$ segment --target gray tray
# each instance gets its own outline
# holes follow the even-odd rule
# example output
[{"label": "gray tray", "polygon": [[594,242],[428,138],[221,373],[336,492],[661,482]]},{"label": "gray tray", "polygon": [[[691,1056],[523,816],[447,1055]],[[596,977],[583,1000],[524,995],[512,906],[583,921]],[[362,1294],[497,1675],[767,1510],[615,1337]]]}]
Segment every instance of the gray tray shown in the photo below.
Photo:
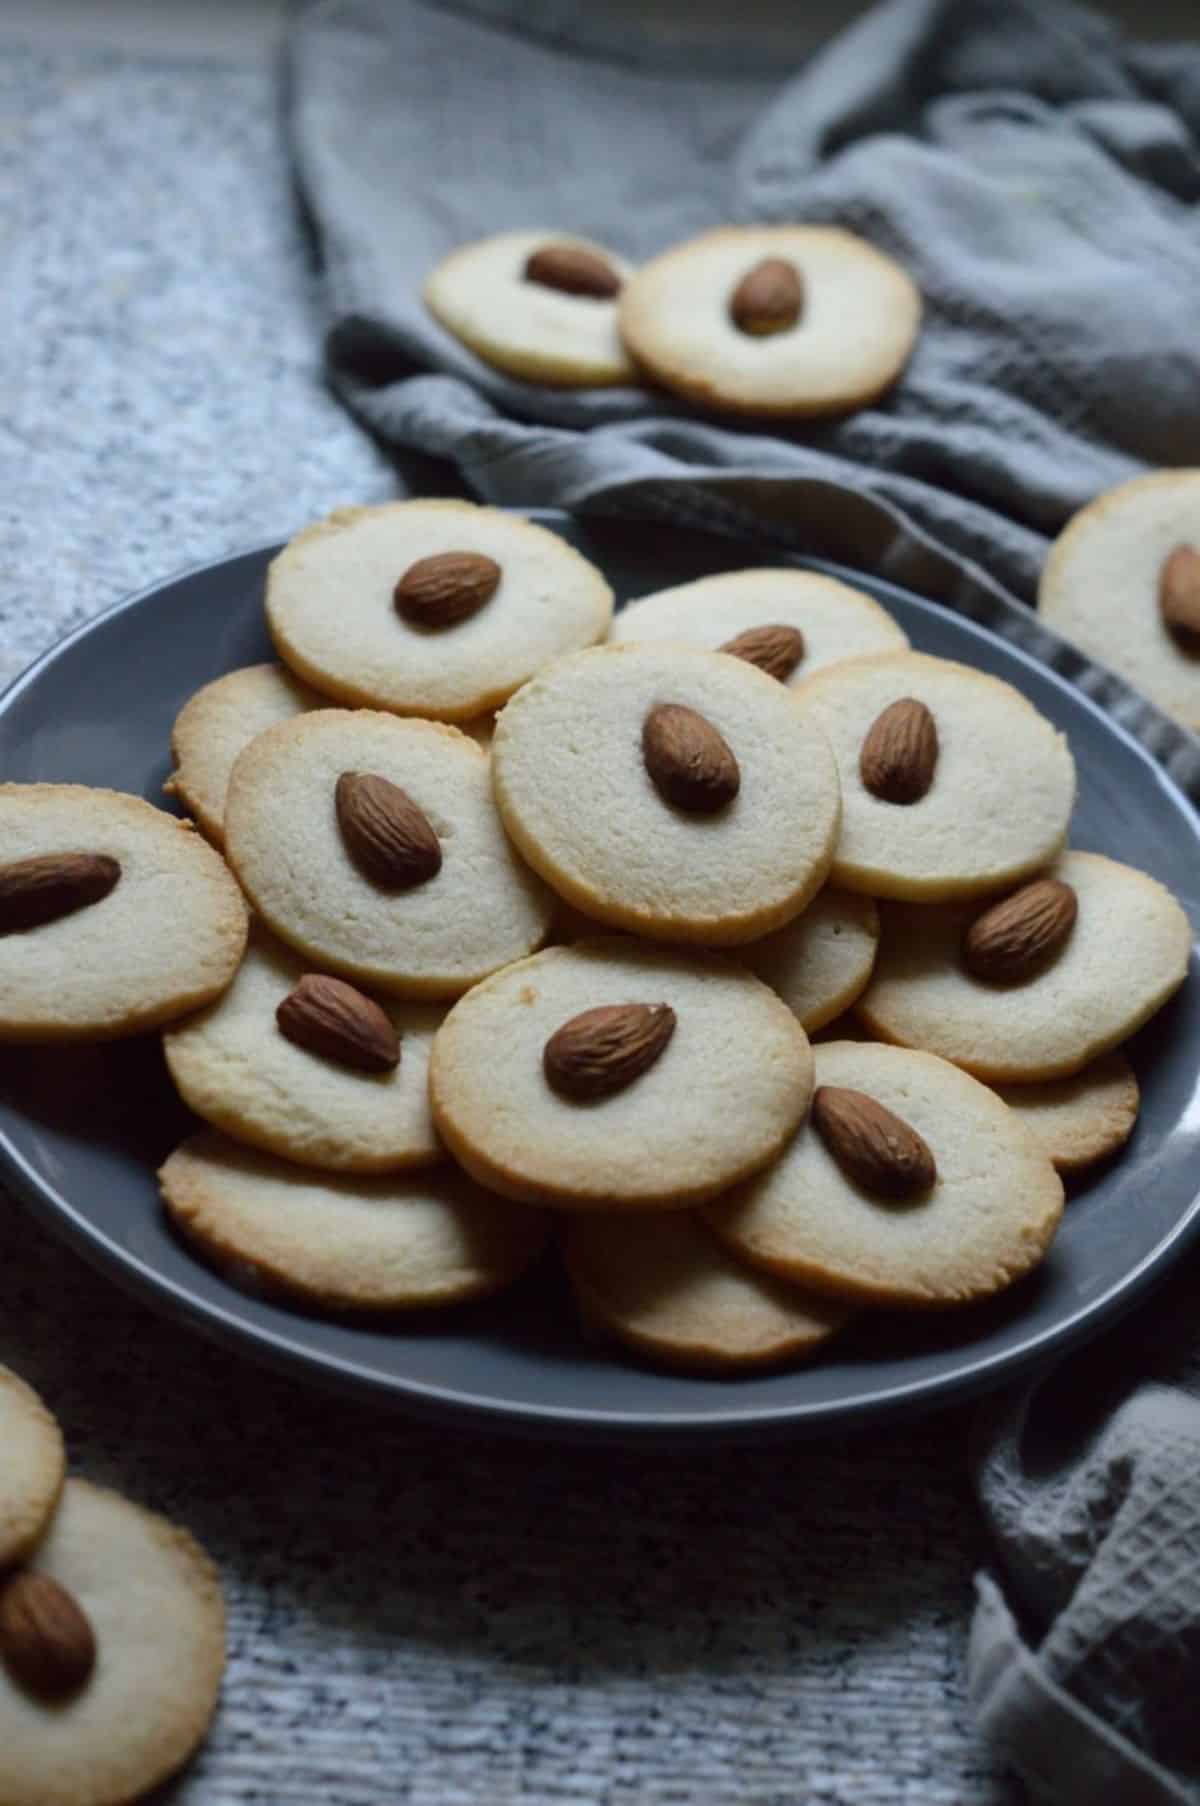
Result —
[{"label": "gray tray", "polygon": [[[930,1318],[868,1317],[815,1365],[769,1375],[724,1380],[667,1375],[584,1342],[550,1260],[502,1298],[415,1323],[316,1319],[242,1290],[201,1264],[172,1234],[158,1201],[153,1169],[190,1125],[166,1079],[156,1038],[73,1054],[8,1050],[0,1058],[0,1165],[36,1215],[95,1264],[165,1313],[296,1375],[376,1395],[408,1410],[536,1433],[622,1439],[751,1436],[842,1426],[947,1402],[1007,1381],[1102,1329],[1164,1274],[1198,1232],[1197,1142],[1200,1137],[1200,989],[1194,977],[1131,1048],[1143,1087],[1143,1113],[1129,1149],[1076,1193],[1047,1262],[1027,1280],[988,1305]],[[179,576],[108,611],[53,649],[0,697],[0,772],[6,780],[82,781],[136,792],[161,805],[170,724],[186,696],[220,672],[272,656],[261,613],[263,574],[274,547],[254,550]],[[1166,882],[1200,924],[1200,836],[1191,805],[1141,747],[1061,678],[960,616],[881,582],[819,564],[876,595],[899,619],[918,649],[970,663],[1011,682],[1069,736],[1081,779],[1072,843],[1132,862]],[[745,549],[719,539],[627,524],[587,525],[549,514],[539,516],[606,569],[621,601],[696,575],[753,561]]]}]

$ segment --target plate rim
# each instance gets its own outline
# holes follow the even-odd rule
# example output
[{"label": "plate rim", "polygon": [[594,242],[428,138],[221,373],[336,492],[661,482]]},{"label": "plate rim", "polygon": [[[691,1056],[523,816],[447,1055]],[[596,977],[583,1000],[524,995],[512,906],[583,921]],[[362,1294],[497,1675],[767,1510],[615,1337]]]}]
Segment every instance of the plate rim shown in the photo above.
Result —
[{"label": "plate rim", "polygon": [[[1200,1181],[1189,1205],[1154,1247],[1107,1289],[1059,1325],[1050,1326],[1015,1348],[1000,1350],[954,1371],[879,1387],[846,1401],[740,1407],[732,1390],[729,1409],[631,1414],[627,1410],[509,1402],[380,1372],[369,1364],[304,1346],[302,1318],[295,1334],[285,1334],[237,1315],[235,1308],[199,1297],[102,1231],[30,1164],[0,1128],[0,1175],[36,1218],[98,1270],[159,1314],[184,1323],[229,1350],[306,1384],[383,1403],[422,1419],[524,1437],[621,1444],[653,1441],[677,1445],[808,1436],[922,1415],[998,1389],[1067,1356],[1132,1311],[1168,1274],[1200,1231]],[[766,548],[774,561],[827,574],[854,585],[866,582],[950,619],[986,643],[999,643],[1006,653],[1067,694],[1132,750],[1200,831],[1198,813],[1182,787],[1136,736],[1062,672],[970,615],[874,575],[823,558]],[[267,560],[286,542],[271,538],[190,563],[114,602],[51,644],[0,691],[0,718],[36,684],[43,672],[104,624],[157,598],[180,582],[247,560]],[[589,522],[562,509],[510,509],[549,526]],[[620,517],[602,517],[609,526],[620,526]],[[735,535],[709,534],[739,544]]]}]

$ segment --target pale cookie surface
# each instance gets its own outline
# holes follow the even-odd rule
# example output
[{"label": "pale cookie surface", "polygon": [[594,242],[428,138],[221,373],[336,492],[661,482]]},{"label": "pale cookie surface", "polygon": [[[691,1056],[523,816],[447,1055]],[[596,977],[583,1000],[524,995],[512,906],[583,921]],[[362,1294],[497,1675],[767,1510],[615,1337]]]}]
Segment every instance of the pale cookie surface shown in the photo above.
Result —
[{"label": "pale cookie surface", "polygon": [[851,657],[908,648],[905,632],[871,597],[835,579],[801,570],[762,568],[715,575],[660,591],[631,603],[616,613],[609,636],[611,641],[684,641],[716,651],[748,629],[776,623],[800,631],[805,650],[786,682],[793,687],[828,665]]},{"label": "pale cookie surface", "polygon": [[65,1472],[65,1456],[62,1434],[56,1421],[35,1392],[12,1371],[0,1365],[0,1570],[27,1556],[45,1530],[60,1495]]},{"label": "pale cookie surface", "polygon": [[1052,547],[1039,585],[1038,608],[1049,625],[1112,669],[1192,731],[1200,730],[1200,657],[1181,648],[1162,620],[1159,605],[1160,574],[1166,557],[1181,543],[1200,550],[1200,469],[1160,472],[1137,478],[1108,491],[1072,517]]},{"label": "pale cookie surface", "polygon": [[3,864],[58,853],[87,853],[115,858],[121,869],[116,885],[102,900],[28,930],[0,934],[0,1041],[54,1041],[105,1039],[145,1031],[210,1001],[232,980],[246,944],[247,914],[241,892],[221,858],[194,829],[133,795],[75,785],[0,784],[0,844]]},{"label": "pale cookie surface", "polygon": [[[506,827],[520,851],[564,899],[595,918],[657,938],[723,946],[753,939],[798,914],[825,879],[840,818],[839,788],[833,760],[820,725],[803,720],[786,687],[742,661],[688,647],[631,644],[591,650],[561,662],[529,683],[500,716],[490,757],[496,796]],[[715,815],[691,814],[666,802],[648,775],[641,740],[647,711],[659,703],[682,705],[702,715],[723,737],[741,768],[739,794]]]},{"label": "pale cookie surface", "polygon": [[1136,1122],[1140,1100],[1137,1079],[1125,1056],[1114,1051],[1093,1062],[1073,1078],[1021,1085],[997,1086],[999,1095],[1036,1137],[1060,1173],[1075,1173],[1116,1152],[1129,1138]]},{"label": "pale cookie surface", "polygon": [[[811,1054],[805,1035],[786,1006],[746,970],[715,956],[676,954],[616,937],[553,948],[495,975],[456,1004],[437,1033],[430,1071],[435,1125],[455,1157],[482,1182],[510,1195],[571,1208],[682,1206],[705,1198],[772,1159],[799,1121],[811,1095]],[[658,1060],[623,1090],[581,1104],[552,1091],[542,1068],[545,1043],[561,1026],[586,1010],[629,1003],[668,1004],[676,1014],[674,1032]]]},{"label": "pale cookie surface", "polygon": [[[713,408],[763,415],[816,415],[863,405],[879,396],[899,375],[914,343],[922,308],[917,288],[902,267],[860,238],[838,227],[750,226],[715,229],[669,251],[642,267],[627,283],[620,301],[620,329],[635,360],[666,386]],[[731,318],[730,301],[740,282],[760,261],[777,258],[793,265],[803,284],[803,304],[796,324],[761,337],[741,330]]]},{"label": "pale cookie surface", "polygon": [[1078,907],[1076,920],[1062,951],[1045,969],[1025,981],[1001,986],[977,979],[964,968],[960,954],[963,933],[980,908],[886,906],[881,912],[881,941],[873,981],[855,1007],[871,1031],[892,1042],[929,1049],[984,1079],[1021,1082],[1070,1076],[1132,1034],[1173,994],[1186,975],[1192,937],[1187,917],[1171,893],[1146,874],[1094,853],[1068,852],[1049,874],[1075,888]]},{"label": "pale cookie surface", "polygon": [[219,847],[223,844],[223,811],[229,776],[236,757],[253,738],[268,727],[315,707],[327,706],[326,701],[280,665],[268,663],[230,671],[197,691],[182,708],[172,729],[171,750],[177,766],[163,786],[165,792],[179,798],[211,841]]},{"label": "pale cookie surface", "polygon": [[542,1248],[548,1229],[541,1213],[492,1195],[448,1164],[419,1173],[355,1177],[311,1172],[233,1142],[213,1131],[203,1131],[184,1142],[165,1162],[158,1176],[167,1211],[182,1234],[217,1265],[253,1273],[264,1286],[320,1308],[369,1311],[432,1308],[491,1293],[512,1282]]},{"label": "pale cookie surface", "polygon": [[304,1165],[333,1170],[378,1172],[430,1164],[441,1157],[428,1103],[428,1064],[434,1033],[445,1012],[442,1006],[377,999],[394,1025],[400,1041],[400,1062],[391,1072],[362,1072],[322,1057],[286,1038],[276,1022],[276,1010],[312,966],[260,930],[255,933],[235,981],[217,1003],[164,1034],[164,1049],[171,1076],[190,1109],[231,1136]]},{"label": "pale cookie surface", "polygon": [[902,1203],[869,1194],[846,1175],[809,1118],[775,1167],[705,1210],[711,1225],[740,1255],[797,1282],[867,1302],[905,1306],[947,1306],[986,1296],[1017,1280],[1041,1259],[1055,1232],[1063,1206],[1063,1185],[1045,1153],[994,1092],[932,1054],[859,1042],[821,1044],[814,1048],[817,1086],[843,1087],[862,1092],[898,1116],[925,1139],[937,1165],[937,1180],[928,1192]]},{"label": "pale cookie surface", "polygon": [[606,1329],[620,1341],[660,1363],[689,1370],[748,1370],[801,1358],[818,1350],[846,1319],[847,1310],[832,1299],[802,1294],[794,1287],[741,1262],[724,1246],[696,1213],[677,1211],[636,1216],[595,1214],[573,1218],[564,1230],[563,1256],[585,1324]]},{"label": "pale cookie surface", "polygon": [[[604,638],[612,616],[613,594],[600,572],[557,535],[512,513],[459,501],[423,500],[341,510],[295,536],[268,568],[266,619],[280,657],[301,677],[338,702],[435,719],[465,722],[498,706],[545,662]],[[499,586],[480,610],[457,624],[435,629],[410,625],[395,609],[396,582],[418,561],[448,552],[482,554],[501,566]]]},{"label": "pale cookie surface", "polygon": [[791,1008],[807,1033],[825,1026],[852,1004],[869,983],[879,938],[879,912],[872,898],[827,886],[792,923],[743,949],[741,957]]},{"label": "pale cookie surface", "polygon": [[630,266],[593,241],[548,230],[504,232],[458,249],[437,265],[425,282],[424,302],[441,324],[490,365],[528,381],[560,386],[604,386],[637,383],[638,376],[617,332],[617,300],[572,294],[526,279],[523,273],[529,256],[547,244],[578,246],[600,255],[623,278],[629,278]]},{"label": "pale cookie surface", "polygon": [[21,1688],[0,1662],[0,1799],[7,1806],[117,1806],[142,1797],[179,1769],[203,1738],[217,1701],[224,1665],[225,1615],[218,1576],[208,1558],[186,1531],[108,1491],[74,1478],[68,1481],[48,1535],[30,1565],[55,1580],[72,1595],[91,1624],[98,1650],[94,1670],[80,1692],[61,1703],[44,1705]]},{"label": "pale cookie surface", "polygon": [[[492,798],[488,759],[473,741],[449,726],[366,711],[322,710],[282,724],[259,736],[235,763],[226,810],[227,853],[239,878],[266,924],[321,971],[328,971],[402,996],[453,997],[490,972],[529,952],[548,932],[553,900],[538,879],[521,863],[506,839]],[[336,781],[346,771],[381,776],[403,789],[425,814],[439,839],[443,863],[434,877],[405,891],[384,891],[361,874],[345,848],[335,808]]]},{"label": "pale cookie surface", "polygon": [[[831,874],[831,881],[872,895],[930,901],[981,894],[1035,871],[1055,857],[1064,844],[1075,795],[1075,765],[1065,738],[1010,685],[958,663],[909,652],[854,660],[819,673],[797,694],[797,711],[826,730],[834,750],[842,785],[843,819]],[[938,755],[931,785],[921,800],[906,804],[884,800],[865,788],[859,766],[863,741],[882,711],[904,698],[915,698],[930,710],[937,729]]]}]

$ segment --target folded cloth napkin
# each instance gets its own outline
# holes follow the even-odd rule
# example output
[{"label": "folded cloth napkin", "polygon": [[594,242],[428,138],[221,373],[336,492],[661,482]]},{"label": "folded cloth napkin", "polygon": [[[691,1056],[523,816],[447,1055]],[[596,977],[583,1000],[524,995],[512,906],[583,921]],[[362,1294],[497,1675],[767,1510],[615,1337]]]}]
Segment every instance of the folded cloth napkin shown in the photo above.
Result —
[{"label": "folded cloth napkin", "polygon": [[[1095,492],[1155,464],[1200,463],[1200,47],[1132,47],[1090,12],[1031,0],[886,0],[789,80],[790,9],[750,0],[728,11],[702,0],[613,0],[590,10],[559,0],[480,0],[441,8],[411,0],[324,0],[300,7],[289,47],[289,117],[297,172],[325,257],[333,319],[326,349],[331,380],[353,410],[405,458],[433,456],[488,500],[641,514],[755,534],[760,543],[836,556],[953,603],[1057,666],[1120,719],[1200,798],[1200,745],[1010,600],[1032,598],[1049,534]],[[1194,1799],[1200,1786],[1200,1734],[1191,1701],[1200,1667],[1200,1373],[1189,1353],[1193,1314],[1186,1282],[1154,1314],[1109,1338],[1110,1385],[1094,1351],[981,1421],[977,1482],[1013,1604],[982,1576],[968,1665],[978,1717],[1036,1789],[1057,1801],[1123,1806]],[[860,231],[909,267],[926,295],[927,317],[911,365],[889,398],[843,421],[784,429],[714,422],[647,390],[564,392],[517,382],[486,367],[424,313],[421,279],[450,248],[499,228],[536,225],[583,231],[636,261],[708,225],[734,219],[837,221]]]}]

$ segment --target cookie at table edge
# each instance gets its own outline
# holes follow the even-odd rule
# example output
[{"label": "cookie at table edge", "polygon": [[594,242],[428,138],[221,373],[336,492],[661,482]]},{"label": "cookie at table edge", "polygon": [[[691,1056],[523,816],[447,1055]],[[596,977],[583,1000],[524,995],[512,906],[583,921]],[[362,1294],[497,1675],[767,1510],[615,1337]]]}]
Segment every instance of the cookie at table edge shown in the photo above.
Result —
[{"label": "cookie at table edge", "polygon": [[[0,1575],[12,1564],[26,1558],[44,1534],[59,1500],[66,1473],[66,1457],[61,1427],[38,1394],[17,1372],[0,1364],[0,1423],[8,1427],[3,1444],[5,1460],[0,1472]],[[21,1441],[20,1472],[15,1457],[14,1422]]]}]

